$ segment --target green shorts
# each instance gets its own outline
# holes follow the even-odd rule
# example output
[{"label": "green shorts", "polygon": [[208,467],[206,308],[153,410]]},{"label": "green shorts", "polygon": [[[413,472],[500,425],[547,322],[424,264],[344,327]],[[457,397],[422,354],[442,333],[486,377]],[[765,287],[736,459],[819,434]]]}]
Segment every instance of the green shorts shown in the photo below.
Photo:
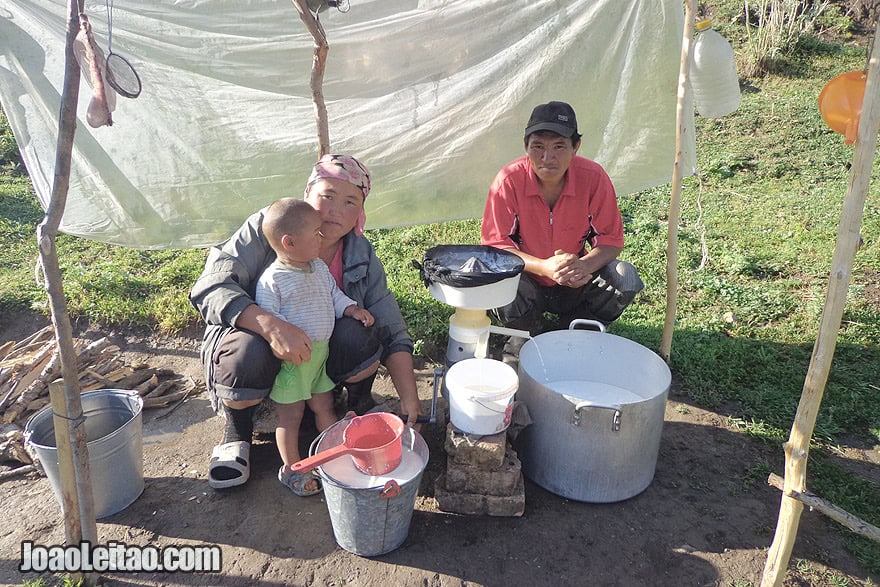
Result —
[{"label": "green shorts", "polygon": [[326,373],[325,367],[329,351],[328,341],[312,342],[312,350],[310,360],[297,366],[287,361],[282,361],[282,366],[275,380],[269,397],[277,403],[288,404],[310,399],[312,395],[327,392],[333,389],[335,385]]}]

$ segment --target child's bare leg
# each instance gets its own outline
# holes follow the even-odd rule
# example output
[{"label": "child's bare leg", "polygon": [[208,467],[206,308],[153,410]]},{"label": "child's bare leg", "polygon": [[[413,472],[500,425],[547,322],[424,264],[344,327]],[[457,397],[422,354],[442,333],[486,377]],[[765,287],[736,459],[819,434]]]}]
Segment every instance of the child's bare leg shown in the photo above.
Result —
[{"label": "child's bare leg", "polygon": [[301,459],[299,448],[299,429],[303,416],[305,405],[303,400],[288,404],[276,403],[278,422],[275,433],[277,446],[285,467],[285,472],[289,473],[289,467]]},{"label": "child's bare leg", "polygon": [[324,393],[313,394],[307,402],[310,408],[315,413],[315,424],[319,432],[324,430],[337,421],[337,418],[333,406],[333,397],[332,390]]},{"label": "child's bare leg", "polygon": [[[276,442],[281,457],[284,463],[282,470],[283,475],[292,475],[291,465],[301,460],[299,449],[299,430],[305,407],[305,401],[298,401],[290,404],[276,403],[278,422],[276,429]],[[315,479],[310,479],[304,486],[304,490],[311,491],[319,488],[319,482]]]}]

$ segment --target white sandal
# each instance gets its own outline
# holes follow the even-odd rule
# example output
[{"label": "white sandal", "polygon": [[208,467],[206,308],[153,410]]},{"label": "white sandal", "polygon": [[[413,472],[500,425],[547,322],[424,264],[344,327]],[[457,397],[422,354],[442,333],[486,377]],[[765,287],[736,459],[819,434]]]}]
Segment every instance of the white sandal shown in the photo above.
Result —
[{"label": "white sandal", "polygon": [[[249,479],[249,455],[251,444],[245,441],[236,441],[219,444],[213,448],[210,462],[208,478],[209,486],[215,489],[228,488],[244,484]],[[219,469],[230,469],[239,473],[238,475],[228,479],[222,479],[215,476]]]}]

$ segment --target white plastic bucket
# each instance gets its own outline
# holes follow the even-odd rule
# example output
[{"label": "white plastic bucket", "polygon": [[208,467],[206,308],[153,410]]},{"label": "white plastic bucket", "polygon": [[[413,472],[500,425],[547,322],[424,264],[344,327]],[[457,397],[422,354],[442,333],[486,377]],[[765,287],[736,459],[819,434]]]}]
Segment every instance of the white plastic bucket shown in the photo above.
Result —
[{"label": "white plastic bucket", "polygon": [[480,435],[494,434],[506,430],[510,423],[513,399],[518,387],[518,377],[516,371],[510,366],[500,361],[482,358],[473,358],[460,361],[451,366],[445,375],[445,384],[449,398],[450,419],[453,426],[464,433]]}]

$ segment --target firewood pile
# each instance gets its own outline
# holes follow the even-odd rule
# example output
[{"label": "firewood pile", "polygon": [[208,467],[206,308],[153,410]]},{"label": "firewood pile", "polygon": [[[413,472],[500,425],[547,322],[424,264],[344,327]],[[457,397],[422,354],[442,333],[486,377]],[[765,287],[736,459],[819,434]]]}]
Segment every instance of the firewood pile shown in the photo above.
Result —
[{"label": "firewood pile", "polygon": [[[61,364],[53,327],[50,325],[18,342],[12,341],[0,344],[0,463],[12,461],[28,464],[33,462],[24,447],[23,431],[28,418],[50,403],[48,384],[61,377]],[[73,340],[77,356],[77,367],[81,392],[102,389],[135,390],[143,399],[144,409],[176,405],[202,390],[192,378],[185,378],[171,370],[154,368],[142,363],[125,364],[119,353],[119,349],[105,337],[91,342]]]}]

